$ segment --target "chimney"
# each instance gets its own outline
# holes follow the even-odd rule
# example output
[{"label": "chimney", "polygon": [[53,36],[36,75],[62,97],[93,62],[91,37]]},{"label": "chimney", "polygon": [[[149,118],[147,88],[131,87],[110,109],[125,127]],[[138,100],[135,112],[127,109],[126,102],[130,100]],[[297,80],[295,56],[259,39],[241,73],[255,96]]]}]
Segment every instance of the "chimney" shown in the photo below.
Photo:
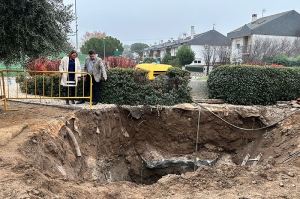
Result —
[{"label": "chimney", "polygon": [[194,26],[191,26],[191,39],[194,39]]},{"label": "chimney", "polygon": [[161,44],[163,44],[163,40],[161,40]]},{"label": "chimney", "polygon": [[257,14],[252,14],[252,22],[256,21],[257,19]]},{"label": "chimney", "polygon": [[186,35],[188,34],[184,33],[183,36],[184,41],[186,39]]}]

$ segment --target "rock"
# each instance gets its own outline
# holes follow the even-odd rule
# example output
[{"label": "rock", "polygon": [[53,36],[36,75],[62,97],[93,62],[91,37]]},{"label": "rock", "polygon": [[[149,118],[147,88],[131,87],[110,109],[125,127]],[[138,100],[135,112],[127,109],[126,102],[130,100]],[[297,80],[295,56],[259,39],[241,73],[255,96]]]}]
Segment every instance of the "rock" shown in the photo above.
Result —
[{"label": "rock", "polygon": [[288,104],[277,104],[278,107],[288,107]]},{"label": "rock", "polygon": [[257,181],[252,181],[252,184],[257,184]]},{"label": "rock", "polygon": [[292,107],[295,108],[300,108],[300,105],[298,104],[292,104]]},{"label": "rock", "polygon": [[41,193],[37,190],[33,190],[32,193],[34,195],[39,195]]},{"label": "rock", "polygon": [[285,175],[282,175],[281,178],[283,180],[285,180],[289,178]]},{"label": "rock", "polygon": [[124,127],[121,127],[121,129],[123,136],[127,138],[130,137],[129,133],[127,131]]},{"label": "rock", "polygon": [[292,172],[288,172],[288,176],[293,177],[296,175]]},{"label": "rock", "polygon": [[268,176],[267,179],[269,181],[273,181],[273,178],[272,178]]},{"label": "rock", "polygon": [[198,107],[188,103],[184,103],[176,105],[175,104],[174,108],[186,110],[191,110],[198,109]]},{"label": "rock", "polygon": [[279,184],[280,187],[284,187],[284,184],[282,183]]},{"label": "rock", "polygon": [[294,105],[298,103],[297,102],[296,100],[292,100],[290,103],[290,105]]},{"label": "rock", "polygon": [[198,99],[194,100],[195,102],[200,103],[215,104],[224,104],[224,100],[220,99]]},{"label": "rock", "polygon": [[210,150],[216,150],[217,148],[217,147],[211,144],[207,143],[203,146],[206,146],[204,147]]}]

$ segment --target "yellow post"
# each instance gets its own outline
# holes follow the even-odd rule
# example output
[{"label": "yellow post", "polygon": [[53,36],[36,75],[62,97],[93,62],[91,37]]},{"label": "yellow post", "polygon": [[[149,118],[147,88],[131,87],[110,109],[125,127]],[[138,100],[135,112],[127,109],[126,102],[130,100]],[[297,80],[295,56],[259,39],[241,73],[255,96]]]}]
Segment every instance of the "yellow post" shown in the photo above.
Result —
[{"label": "yellow post", "polygon": [[93,88],[92,78],[93,78],[90,74],[86,74],[90,76],[90,103],[89,108],[92,109],[92,102]]},{"label": "yellow post", "polygon": [[[0,92],[1,93],[0,97],[1,95],[0,101],[3,101],[4,103],[4,110],[7,111],[7,104],[5,90],[5,84],[3,71],[0,71],[1,75],[0,86],[2,85],[3,92],[4,93]],[[0,90],[1,92],[1,87]]]}]

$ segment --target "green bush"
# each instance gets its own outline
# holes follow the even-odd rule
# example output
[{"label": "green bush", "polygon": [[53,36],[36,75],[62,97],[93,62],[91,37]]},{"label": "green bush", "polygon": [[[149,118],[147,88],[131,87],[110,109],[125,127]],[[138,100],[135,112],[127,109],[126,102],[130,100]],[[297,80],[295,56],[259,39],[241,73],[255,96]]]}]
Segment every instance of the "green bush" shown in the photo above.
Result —
[{"label": "green bush", "polygon": [[101,83],[100,100],[103,103],[123,104],[136,105],[172,105],[185,102],[191,102],[190,91],[188,86],[189,78],[189,73],[180,69],[172,67],[167,71],[166,75],[161,75],[157,77],[154,81],[149,81],[147,78],[148,72],[143,70],[125,69],[120,69],[116,68],[107,70],[108,80]]},{"label": "green bush", "polygon": [[177,57],[171,56],[172,55],[168,53],[166,54],[165,54],[162,60],[162,64],[168,64],[170,60],[172,60],[176,58]]},{"label": "green bush", "polygon": [[[27,91],[28,94],[46,96],[56,97],[63,96],[63,88],[64,87],[60,86],[59,77],[56,75],[44,76],[40,75],[34,76],[26,76],[25,78],[24,74],[20,74],[16,79],[16,82],[20,84],[21,91],[25,93]],[[44,94],[43,91],[43,89],[44,90]],[[44,85],[44,89],[43,88]]]},{"label": "green bush", "polygon": [[287,67],[299,67],[300,65],[300,56],[297,58],[288,57],[284,55],[280,55],[278,56],[277,56],[272,59],[272,63],[273,63],[286,66]]},{"label": "green bush", "polygon": [[[100,87],[100,94],[99,98],[101,103],[105,103],[123,105],[173,105],[186,102],[192,102],[190,94],[190,89],[188,86],[190,76],[188,71],[181,70],[181,69],[172,67],[167,71],[166,75],[158,75],[154,81],[147,80],[148,71],[140,70],[117,68],[111,68],[107,70],[107,74],[108,78],[107,81],[102,81]],[[44,86],[47,91],[44,95],[50,96],[51,86],[54,91],[53,96],[58,96],[60,91],[63,97],[62,86],[59,86],[59,80],[58,76],[44,76],[44,80],[42,76],[36,76],[36,78],[18,78],[23,92],[25,92],[25,85],[28,84],[28,94],[36,94],[42,95],[43,81],[44,81]],[[82,96],[82,81],[79,81],[77,88],[77,96]],[[37,85],[37,89],[35,89],[35,81]]]},{"label": "green bush", "polygon": [[181,68],[181,64],[180,63],[179,58],[175,58],[173,59],[168,61],[168,64],[174,67],[176,67]]},{"label": "green bush", "polygon": [[146,57],[145,59],[144,57],[143,63],[153,63],[153,62],[157,63],[157,59],[153,58],[150,58]]},{"label": "green bush", "polygon": [[204,70],[204,66],[185,66],[185,69],[191,72],[203,72]]},{"label": "green bush", "polygon": [[300,96],[300,68],[273,68],[257,66],[221,66],[212,71],[207,81],[209,92],[209,97],[213,99],[222,99],[228,103],[244,105],[258,104],[265,105],[275,104],[278,101],[287,101],[295,99]]}]

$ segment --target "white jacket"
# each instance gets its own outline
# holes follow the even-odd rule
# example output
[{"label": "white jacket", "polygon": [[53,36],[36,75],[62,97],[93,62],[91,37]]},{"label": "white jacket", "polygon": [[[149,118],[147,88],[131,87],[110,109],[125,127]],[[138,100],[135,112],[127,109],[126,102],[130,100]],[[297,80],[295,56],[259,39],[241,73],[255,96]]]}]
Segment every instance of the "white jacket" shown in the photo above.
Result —
[{"label": "white jacket", "polygon": [[[61,62],[59,67],[59,71],[62,72],[68,72],[69,62],[69,58],[68,56],[61,58]],[[67,83],[68,73],[62,73],[61,80],[61,85],[64,86],[68,86]],[[75,72],[81,72],[80,62],[78,58],[75,58]],[[79,77],[81,77],[81,74],[75,74],[75,86],[77,86],[78,78]]]}]

